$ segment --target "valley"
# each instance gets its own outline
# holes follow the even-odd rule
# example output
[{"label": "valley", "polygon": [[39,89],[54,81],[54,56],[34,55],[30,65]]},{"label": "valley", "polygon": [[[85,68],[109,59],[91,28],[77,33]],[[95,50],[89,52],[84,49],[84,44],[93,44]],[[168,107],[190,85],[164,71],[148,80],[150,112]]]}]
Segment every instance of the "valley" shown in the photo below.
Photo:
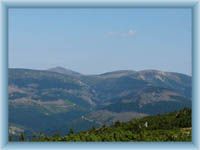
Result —
[{"label": "valley", "polygon": [[163,114],[176,111],[186,107],[191,109],[191,102],[192,80],[191,76],[178,73],[166,72],[155,70],[132,71],[128,70],[115,71],[97,75],[85,75],[61,67],[57,67],[46,70],[16,69],[9,69],[9,129],[11,135],[18,137],[22,131],[29,136],[40,132],[50,136],[58,133],[62,135],[66,135],[72,127],[76,134],[81,131],[87,130],[93,127],[98,128],[104,125],[112,125],[115,121],[127,122],[133,119],[154,115]]}]

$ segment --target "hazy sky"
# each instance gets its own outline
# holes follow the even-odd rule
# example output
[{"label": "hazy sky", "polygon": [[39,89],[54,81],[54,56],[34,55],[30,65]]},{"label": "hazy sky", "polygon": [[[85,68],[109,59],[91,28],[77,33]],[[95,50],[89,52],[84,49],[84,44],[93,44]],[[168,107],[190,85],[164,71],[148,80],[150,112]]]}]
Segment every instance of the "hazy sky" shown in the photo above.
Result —
[{"label": "hazy sky", "polygon": [[191,27],[191,9],[187,8],[164,8],[160,9],[156,8],[138,8],[118,9],[120,8],[104,9],[101,8],[95,9],[66,8],[62,9],[33,9],[28,8],[24,9],[9,9],[9,67],[20,68],[45,69],[57,66],[61,66],[86,74],[91,74],[102,73],[115,70],[133,70],[156,69],[166,71],[179,72],[191,75]]}]

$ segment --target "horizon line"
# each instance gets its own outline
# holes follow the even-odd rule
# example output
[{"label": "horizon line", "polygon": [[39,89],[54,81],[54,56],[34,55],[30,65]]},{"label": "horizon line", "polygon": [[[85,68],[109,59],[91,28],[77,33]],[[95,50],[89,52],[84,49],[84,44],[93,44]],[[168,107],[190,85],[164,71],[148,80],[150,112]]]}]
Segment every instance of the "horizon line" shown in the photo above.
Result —
[{"label": "horizon line", "polygon": [[56,67],[45,68],[47,69],[37,68],[33,68],[17,67],[8,67],[8,69],[22,69],[29,70],[44,71],[50,71],[50,69],[60,68],[63,69],[74,72],[75,73],[77,73],[81,75],[102,75],[108,73],[123,71],[130,71],[135,72],[150,71],[155,71],[159,72],[172,73],[182,74],[185,75],[193,77],[192,76],[192,71],[191,74],[184,73],[172,71],[162,70],[149,68],[149,69],[136,70],[130,69],[125,69],[113,70],[100,73],[94,73],[88,74],[82,73],[78,71],[72,70],[74,69],[69,69],[65,67],[61,66],[54,66]]}]

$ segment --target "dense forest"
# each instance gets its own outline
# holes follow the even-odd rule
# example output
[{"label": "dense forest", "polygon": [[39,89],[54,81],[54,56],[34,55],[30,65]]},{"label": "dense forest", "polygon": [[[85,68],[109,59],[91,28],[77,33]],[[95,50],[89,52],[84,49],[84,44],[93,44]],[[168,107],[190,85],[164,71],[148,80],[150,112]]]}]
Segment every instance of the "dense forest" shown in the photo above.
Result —
[{"label": "dense forest", "polygon": [[[99,128],[93,128],[87,131],[83,131],[78,133],[74,133],[73,129],[70,129],[66,136],[62,136],[58,134],[52,136],[48,136],[41,133],[37,135],[34,135],[31,139],[25,137],[27,136],[22,133],[18,138],[19,141],[36,141],[34,142],[41,141],[79,141],[192,141],[191,128],[191,109],[185,108],[181,110],[163,115],[149,116],[139,119],[134,119],[128,122],[123,123],[118,121],[113,124],[114,125],[108,126],[104,125]],[[12,137],[10,135],[10,141],[12,141]]]}]

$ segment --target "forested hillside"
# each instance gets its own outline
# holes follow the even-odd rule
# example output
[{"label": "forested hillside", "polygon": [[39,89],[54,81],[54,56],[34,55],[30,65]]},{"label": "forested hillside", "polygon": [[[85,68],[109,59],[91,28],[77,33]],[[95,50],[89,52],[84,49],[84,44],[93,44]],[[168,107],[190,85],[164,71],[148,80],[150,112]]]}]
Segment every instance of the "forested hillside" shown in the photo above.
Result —
[{"label": "forested hillside", "polygon": [[30,140],[31,141],[191,141],[192,137],[191,132],[192,132],[191,117],[191,109],[184,108],[182,110],[175,112],[162,115],[150,116],[139,119],[134,119],[128,122],[124,123],[118,121],[113,124],[114,125],[108,126],[103,125],[103,126],[99,128],[92,128],[91,130],[79,132],[80,133],[75,133],[71,128],[66,136],[60,136],[58,133],[52,136],[48,136],[43,134],[36,135],[29,139],[26,138],[26,135],[22,134],[20,135],[19,140],[22,141]]},{"label": "forested hillside", "polygon": [[191,108],[191,93],[192,89],[191,85],[191,76],[178,73],[166,72],[155,70],[131,71],[133,70],[121,70],[95,75],[86,75],[63,68],[58,67],[53,69],[45,70],[17,69],[9,69],[9,84],[8,88],[9,92],[9,134],[16,136],[23,132],[27,135],[31,136],[35,133],[41,132],[49,136],[59,132],[63,137],[72,127],[75,133],[82,131],[88,130],[93,127],[98,128],[105,124],[107,126],[111,125],[118,120],[121,122],[125,122],[141,117],[167,113],[179,110],[185,107]]}]

